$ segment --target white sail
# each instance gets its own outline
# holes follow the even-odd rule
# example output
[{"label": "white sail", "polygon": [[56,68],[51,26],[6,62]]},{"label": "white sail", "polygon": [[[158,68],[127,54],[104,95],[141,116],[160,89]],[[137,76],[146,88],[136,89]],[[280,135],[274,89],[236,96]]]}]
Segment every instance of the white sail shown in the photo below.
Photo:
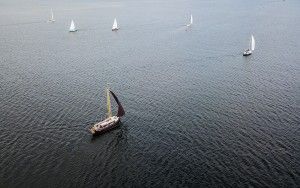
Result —
[{"label": "white sail", "polygon": [[118,29],[118,26],[116,18],[115,17],[114,22],[112,28],[112,30]]},{"label": "white sail", "polygon": [[54,21],[54,16],[52,8],[51,10],[51,16],[50,20]]},{"label": "white sail", "polygon": [[69,31],[73,32],[77,30],[76,29],[74,21],[72,19]]},{"label": "white sail", "polygon": [[193,16],[191,14],[190,18],[190,22],[185,26],[190,27],[193,23]]},{"label": "white sail", "polygon": [[54,22],[55,21],[54,18],[53,10],[51,8],[50,15],[49,22]]},{"label": "white sail", "polygon": [[255,47],[255,40],[253,35],[251,35],[251,50],[254,51]]}]

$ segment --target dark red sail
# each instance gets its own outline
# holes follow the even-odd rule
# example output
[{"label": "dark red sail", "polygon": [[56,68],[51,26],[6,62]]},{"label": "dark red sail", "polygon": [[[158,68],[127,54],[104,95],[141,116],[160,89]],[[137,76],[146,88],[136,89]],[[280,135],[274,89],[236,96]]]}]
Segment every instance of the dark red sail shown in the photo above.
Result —
[{"label": "dark red sail", "polygon": [[125,115],[125,112],[120,102],[114,93],[110,90],[110,92],[114,98],[118,105],[118,110],[117,117],[121,117]]}]

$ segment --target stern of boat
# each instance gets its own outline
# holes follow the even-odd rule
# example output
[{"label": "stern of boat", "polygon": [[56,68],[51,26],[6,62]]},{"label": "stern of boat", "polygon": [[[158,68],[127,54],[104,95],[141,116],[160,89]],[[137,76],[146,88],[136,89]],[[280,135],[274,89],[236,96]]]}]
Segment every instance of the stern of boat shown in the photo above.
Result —
[{"label": "stern of boat", "polygon": [[95,128],[94,130],[94,126],[89,129],[89,130],[92,135],[95,135],[96,133]]}]

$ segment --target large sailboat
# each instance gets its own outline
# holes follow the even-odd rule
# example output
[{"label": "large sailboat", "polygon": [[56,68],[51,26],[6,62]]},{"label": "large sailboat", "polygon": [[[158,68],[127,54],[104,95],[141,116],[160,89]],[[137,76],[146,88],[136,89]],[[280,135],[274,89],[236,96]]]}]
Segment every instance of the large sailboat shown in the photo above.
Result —
[{"label": "large sailboat", "polygon": [[55,22],[53,10],[51,9],[50,13],[50,17],[48,21],[49,22]]},{"label": "large sailboat", "polygon": [[115,17],[114,22],[112,27],[112,31],[116,31],[119,30],[116,18]]},{"label": "large sailboat", "polygon": [[69,32],[76,32],[77,30],[75,26],[75,24],[73,20],[72,20],[70,25]]},{"label": "large sailboat", "polygon": [[190,19],[190,23],[189,23],[185,26],[190,27],[193,23],[193,16],[191,14]]},{"label": "large sailboat", "polygon": [[[121,117],[125,115],[125,112],[120,102],[117,97],[111,90],[107,88],[106,90],[107,102],[107,118],[104,120],[95,124],[90,128],[90,132],[94,135],[98,135],[105,132],[110,130],[118,126]],[[118,105],[118,110],[117,115],[112,115],[111,107],[110,94],[112,95]]]},{"label": "large sailboat", "polygon": [[247,49],[243,52],[243,56],[247,56],[251,55],[255,48],[255,40],[253,35],[252,34],[249,42],[249,48]]}]

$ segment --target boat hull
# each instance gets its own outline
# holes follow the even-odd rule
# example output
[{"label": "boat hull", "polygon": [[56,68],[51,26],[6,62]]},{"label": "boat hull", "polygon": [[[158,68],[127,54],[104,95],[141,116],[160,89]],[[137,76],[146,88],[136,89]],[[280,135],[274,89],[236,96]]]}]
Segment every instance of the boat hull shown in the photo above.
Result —
[{"label": "boat hull", "polygon": [[252,51],[247,51],[249,50],[245,51],[244,50],[243,56],[248,56],[252,54]]},{"label": "boat hull", "polygon": [[[120,118],[118,117],[112,117],[117,119],[114,120],[116,121],[111,121],[107,120],[107,119],[101,122],[97,123],[92,127],[90,128],[90,132],[91,132],[93,136],[97,136],[109,131],[113,129],[118,127],[120,122]],[[98,125],[103,125],[103,127],[101,128],[98,127]]]},{"label": "boat hull", "polygon": [[120,29],[119,28],[116,28],[112,29],[112,31],[116,31]]}]

